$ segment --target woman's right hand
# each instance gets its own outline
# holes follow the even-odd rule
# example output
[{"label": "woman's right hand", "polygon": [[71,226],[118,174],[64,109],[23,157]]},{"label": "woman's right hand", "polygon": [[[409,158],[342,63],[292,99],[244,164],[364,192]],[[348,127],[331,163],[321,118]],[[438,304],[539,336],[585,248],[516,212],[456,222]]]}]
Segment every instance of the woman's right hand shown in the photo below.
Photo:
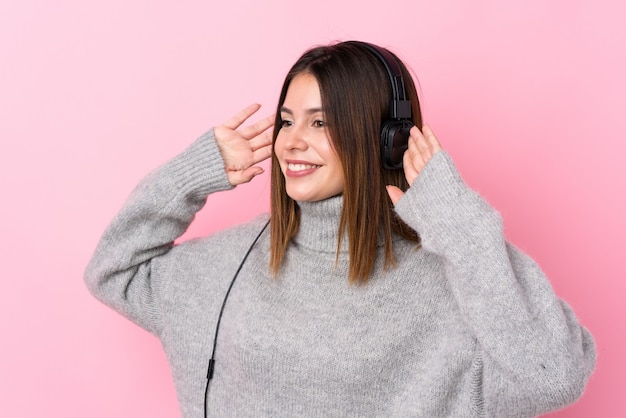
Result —
[{"label": "woman's right hand", "polygon": [[273,126],[275,116],[271,115],[250,126],[238,129],[246,120],[260,109],[261,105],[253,103],[222,124],[214,128],[215,139],[221,153],[229,183],[233,186],[248,182],[256,176],[264,172],[263,168],[257,165],[272,155],[272,139],[271,132],[267,129]]}]

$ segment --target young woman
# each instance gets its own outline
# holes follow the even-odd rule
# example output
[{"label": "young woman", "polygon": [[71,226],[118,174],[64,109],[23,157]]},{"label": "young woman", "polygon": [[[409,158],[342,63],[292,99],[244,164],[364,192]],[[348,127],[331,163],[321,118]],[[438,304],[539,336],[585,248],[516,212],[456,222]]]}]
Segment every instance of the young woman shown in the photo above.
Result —
[{"label": "young woman", "polygon": [[[570,404],[580,396],[596,362],[593,338],[579,324],[570,308],[555,296],[547,279],[532,260],[504,240],[501,216],[465,184],[431,130],[422,121],[415,86],[404,65],[385,49],[357,42],[346,42],[308,50],[296,63],[285,80],[276,115],[244,128],[240,126],[260,108],[254,104],[196,140],[189,148],[144,179],[105,232],[86,271],[86,282],[96,297],[159,337],[169,360],[183,416],[198,418],[206,407],[213,416],[352,416],[489,417],[532,416]],[[203,239],[173,245],[205,203],[208,195],[248,182],[263,171],[257,164],[272,157],[272,206],[267,230],[268,216]],[[412,126],[401,170],[382,167],[386,146],[381,146],[381,127],[395,105],[408,112]],[[408,96],[396,100],[399,88]],[[397,65],[402,74],[393,74],[392,65]],[[207,369],[212,378],[207,387]]]}]

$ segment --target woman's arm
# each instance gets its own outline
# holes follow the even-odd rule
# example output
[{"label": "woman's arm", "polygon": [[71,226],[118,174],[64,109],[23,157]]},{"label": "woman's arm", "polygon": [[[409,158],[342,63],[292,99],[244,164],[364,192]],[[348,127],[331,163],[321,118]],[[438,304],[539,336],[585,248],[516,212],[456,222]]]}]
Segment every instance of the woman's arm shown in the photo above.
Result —
[{"label": "woman's arm", "polygon": [[[462,315],[480,347],[483,372],[480,390],[484,397],[485,409],[495,416],[536,415],[571,403],[579,397],[595,364],[595,349],[592,337],[578,322],[571,309],[557,298],[544,274],[531,259],[505,241],[500,215],[479,196],[465,185],[447,153],[440,151],[433,134],[427,127],[424,132],[430,139],[415,135],[413,152],[420,157],[405,158],[405,171],[408,179],[413,173],[412,186],[404,197],[396,201],[396,209],[403,220],[420,233],[424,250],[437,254],[444,260],[446,278],[449,282]],[[425,141],[417,147],[419,140]]]},{"label": "woman's arm", "polygon": [[125,205],[105,231],[85,272],[85,281],[90,291],[99,299],[152,333],[158,334],[161,326],[159,298],[167,284],[167,277],[163,277],[168,252],[172,247],[175,240],[185,232],[196,214],[204,205],[209,194],[228,189],[250,180],[263,171],[257,164],[271,155],[271,138],[266,130],[272,125],[273,117],[268,117],[252,126],[237,130],[242,123],[260,108],[253,104],[224,124],[219,126],[200,137],[183,152],[143,179],[133,192]]}]

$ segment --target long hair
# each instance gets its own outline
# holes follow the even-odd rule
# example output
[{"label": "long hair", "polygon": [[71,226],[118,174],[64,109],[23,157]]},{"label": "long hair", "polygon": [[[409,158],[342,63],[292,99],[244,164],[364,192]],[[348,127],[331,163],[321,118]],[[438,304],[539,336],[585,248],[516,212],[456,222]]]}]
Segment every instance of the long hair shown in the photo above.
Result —
[{"label": "long hair", "polygon": [[[384,247],[384,263],[385,269],[395,265],[392,244],[392,232],[419,244],[419,236],[396,215],[386,190],[386,185],[394,185],[405,191],[409,188],[403,170],[387,170],[381,166],[380,139],[381,124],[388,116],[392,93],[389,79],[383,63],[360,43],[346,42],[312,48],[304,53],[287,74],[279,98],[273,135],[274,143],[281,127],[280,110],[283,106],[290,83],[298,74],[307,73],[313,75],[319,85],[324,116],[330,138],[344,170],[343,206],[339,225],[337,257],[344,235],[348,241],[349,257],[349,282],[367,281],[372,272],[377,255],[377,245],[381,237]],[[290,241],[298,231],[300,216],[298,204],[287,195],[284,178],[277,157],[273,153],[272,160],[271,189],[271,244],[270,269],[273,274],[277,275]],[[405,65],[396,57],[404,78],[406,92],[411,101],[413,123],[421,129],[422,117],[415,85]]]}]

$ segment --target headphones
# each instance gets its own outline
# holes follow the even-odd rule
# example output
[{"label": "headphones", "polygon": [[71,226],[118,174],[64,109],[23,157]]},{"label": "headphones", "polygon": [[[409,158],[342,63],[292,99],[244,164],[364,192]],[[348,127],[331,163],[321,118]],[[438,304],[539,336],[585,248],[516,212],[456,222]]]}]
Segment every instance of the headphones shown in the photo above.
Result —
[{"label": "headphones", "polygon": [[391,170],[401,169],[403,166],[403,156],[408,146],[409,132],[413,124],[411,117],[411,103],[405,89],[404,81],[400,67],[397,61],[394,57],[387,49],[368,43],[357,41],[350,41],[348,43],[361,46],[365,48],[375,56],[383,65],[388,75],[392,91],[392,98],[389,108],[389,116],[382,124],[380,138],[381,161],[384,168]]}]

